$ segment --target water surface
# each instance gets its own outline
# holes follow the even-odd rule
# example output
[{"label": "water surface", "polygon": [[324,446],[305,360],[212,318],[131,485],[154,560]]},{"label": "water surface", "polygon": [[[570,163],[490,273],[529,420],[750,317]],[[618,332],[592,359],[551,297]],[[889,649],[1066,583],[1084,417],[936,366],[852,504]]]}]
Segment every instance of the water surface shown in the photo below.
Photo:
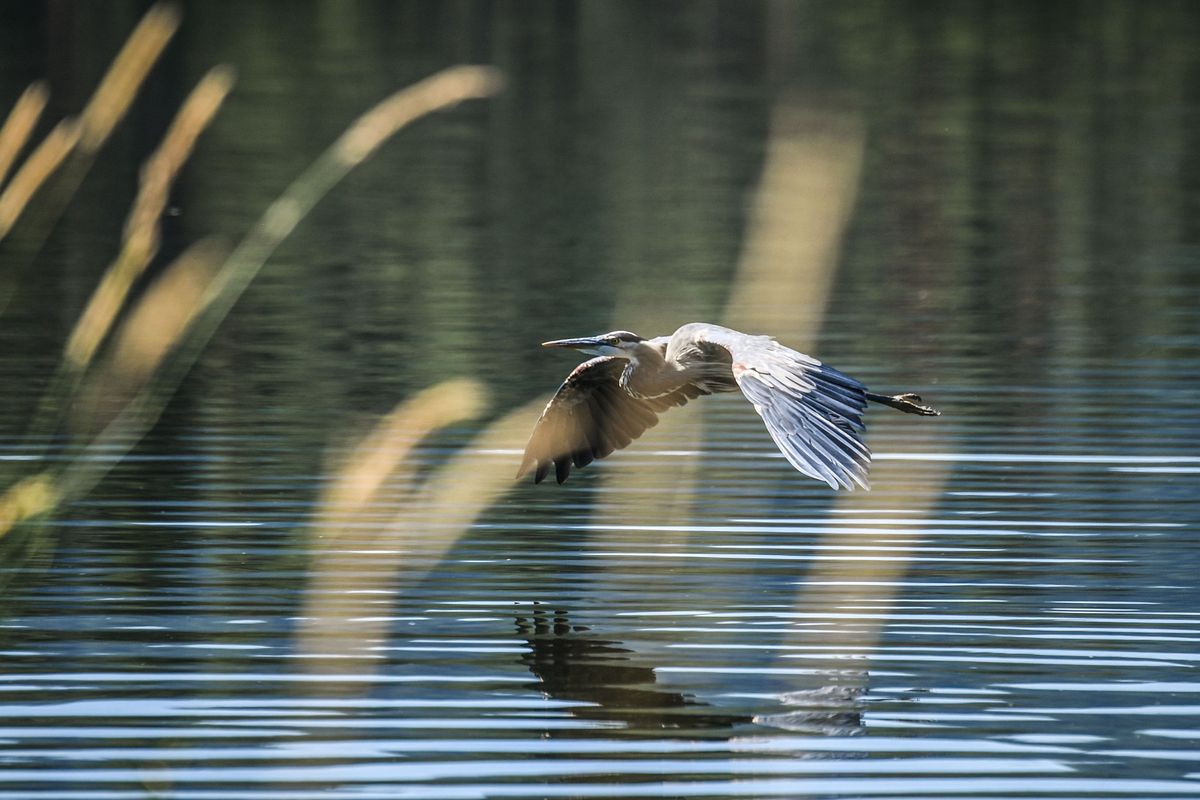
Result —
[{"label": "water surface", "polygon": [[[214,231],[235,238],[354,115],[396,87],[458,60],[499,64],[511,81],[505,96],[419,123],[338,188],[261,273],[147,439],[84,501],[58,511],[6,557],[0,623],[0,798],[958,797],[1179,797],[1200,795],[1200,539],[1200,321],[1197,13],[1188,4],[875,6],[563,4],[527,9],[400,3],[303,8],[282,18],[265,4],[188,7],[182,36],[0,319],[0,465],[19,476],[36,450],[22,435],[72,322],[116,244],[138,163],[200,71],[220,59],[237,64],[240,85],[179,184],[167,251]],[[546,397],[575,362],[537,342],[626,326],[652,336],[693,320],[753,320],[881,390],[917,390],[945,412],[936,421],[872,410],[873,492],[839,496],[790,470],[741,396],[714,397],[674,413],[633,447],[556,485],[506,487],[464,519],[475,484],[518,463],[520,450],[488,433],[505,414]],[[489,387],[490,411],[426,439],[362,514],[329,522],[320,502],[355,440],[398,403],[440,380],[465,374]],[[846,202],[845,229],[826,224],[829,295],[816,290],[809,263],[784,263],[765,301],[744,292],[764,193],[789,149],[831,139],[852,145],[820,151],[839,192],[797,200],[796,227]],[[4,105],[33,77],[50,72],[64,111],[76,108],[138,14],[121,2],[105,24],[88,8],[26,13],[0,36],[41,45],[5,48]]]}]

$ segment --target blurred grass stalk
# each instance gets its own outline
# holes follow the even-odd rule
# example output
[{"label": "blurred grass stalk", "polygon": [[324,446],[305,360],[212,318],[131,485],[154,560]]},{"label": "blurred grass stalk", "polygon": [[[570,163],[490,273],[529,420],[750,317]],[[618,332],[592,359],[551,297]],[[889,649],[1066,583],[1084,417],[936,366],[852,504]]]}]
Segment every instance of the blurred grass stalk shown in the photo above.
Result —
[{"label": "blurred grass stalk", "polygon": [[80,151],[89,156],[94,155],[106,142],[114,128],[124,116],[145,79],[178,29],[181,21],[180,11],[176,3],[159,3],[149,9],[132,32],[80,116]]},{"label": "blurred grass stalk", "polygon": [[[448,69],[395,93],[359,118],[345,133],[283,192],[215,272],[201,294],[194,299],[195,313],[189,315],[189,326],[172,353],[102,430],[98,431],[81,458],[74,460],[69,468],[71,496],[89,490],[156,421],[168,397],[174,392],[231,308],[273,252],[309,212],[351,169],[361,163],[381,144],[412,121],[465,100],[486,97],[498,91],[501,84],[498,74],[490,68],[461,66]],[[92,410],[83,407],[79,413],[92,417]]]},{"label": "blurred grass stalk", "polygon": [[[0,195],[0,240],[4,239],[13,227],[38,189],[57,171],[79,142],[80,128],[75,120],[67,119],[58,123],[47,135],[21,166]],[[0,298],[0,312],[7,304],[7,298]]]},{"label": "blurred grass stalk", "polygon": [[[513,466],[507,454],[525,442],[530,416],[540,411],[540,399],[514,410],[496,421],[442,465],[420,478],[413,450],[420,441],[440,429],[482,413],[484,388],[472,380],[446,381],[403,402],[377,425],[352,451],[326,490],[313,530],[311,569],[297,645],[310,674],[343,672],[347,660],[367,663],[380,657],[372,648],[386,640],[401,587],[414,585],[455,544],[479,516],[513,486]],[[323,693],[345,695],[369,686],[360,679],[366,664],[356,662],[354,683],[322,680]],[[384,489],[400,491],[396,503],[388,504]]]},{"label": "blurred grass stalk", "polygon": [[[203,308],[204,294],[227,251],[214,241],[204,240],[191,247],[170,265],[147,290],[126,317],[96,366],[72,393],[71,437],[88,442],[109,425],[148,387],[169,353],[183,338]],[[78,496],[88,487],[67,478],[81,474],[76,468],[68,467],[61,487],[67,496]]]},{"label": "blurred grass stalk", "polygon": [[856,202],[865,145],[864,127],[857,113],[816,107],[785,97],[774,108],[762,176],[754,195],[748,230],[724,314],[724,324],[739,330],[786,335],[789,345],[803,352],[815,352],[840,260],[840,248]]},{"label": "blurred grass stalk", "polygon": [[121,251],[104,275],[72,331],[65,349],[64,363],[70,370],[77,371],[86,367],[109,330],[136,279],[141,276],[158,251],[161,237],[160,220],[167,204],[171,187],[181,168],[191,154],[198,137],[214,117],[233,85],[233,72],[228,67],[218,66],[205,75],[185,101],[170,126],[159,148],[147,161],[142,170],[139,191],[126,222]]},{"label": "blurred grass stalk", "polygon": [[[842,243],[855,206],[865,148],[865,135],[859,114],[833,105],[784,96],[774,107],[761,177],[753,198],[745,240],[721,322],[737,329],[786,337],[788,345],[814,353],[832,294]],[[784,637],[784,647],[820,647],[830,658],[812,663],[826,682],[852,690],[865,689],[866,673],[844,659],[847,653],[866,656],[877,647],[893,597],[910,563],[908,551],[861,552],[863,538],[831,523],[819,543],[833,552],[853,547],[856,559],[815,562],[794,602],[797,613],[838,618],[845,586],[883,613],[880,618],[849,622],[830,628],[803,628]],[[700,476],[696,456],[687,456],[671,469],[676,478],[672,492],[643,495],[635,490],[661,479],[661,466],[633,459],[612,473],[613,497],[646,498],[644,502],[600,505],[601,533],[592,534],[590,546],[598,552],[625,546],[649,524],[677,525],[693,514]],[[915,522],[932,514],[949,474],[942,464],[921,470],[920,480],[914,480],[910,464],[900,461],[875,461],[872,466],[873,493],[837,493],[832,518],[903,507]],[[695,417],[676,412],[664,416],[654,434],[687,451],[697,452],[701,429]],[[922,450],[944,450],[944,431],[929,425],[918,430]],[[680,561],[658,560],[648,570],[691,569],[683,554],[693,548],[679,541]],[[797,666],[785,651],[781,666]],[[905,424],[885,417],[878,424]],[[630,324],[619,319],[616,328]]]},{"label": "blurred grass stalk", "polygon": [[219,268],[196,302],[198,309],[189,328],[168,360],[164,360],[160,369],[96,437],[88,447],[87,457],[73,461],[72,472],[81,488],[87,489],[114,465],[157,419],[168,397],[174,392],[235,303],[274,251],[313,208],[346,174],[401,128],[424,115],[453,106],[465,100],[488,97],[498,91],[502,83],[496,70],[484,67],[461,66],[450,68],[397,92],[363,115],[276,199]]},{"label": "blurred grass stalk", "polygon": [[[863,124],[856,113],[814,107],[784,98],[775,108],[763,174],[754,200],[749,232],[730,295],[726,318],[733,328],[756,331],[789,331],[789,338],[802,352],[814,352],[831,299],[843,241],[856,201],[865,147]],[[787,647],[816,647],[829,658],[803,661],[824,675],[823,682],[851,689],[865,689],[868,676],[858,661],[846,661],[847,655],[868,657],[878,646],[893,599],[911,562],[911,551],[893,549],[874,553],[862,549],[863,537],[841,525],[829,524],[818,545],[829,552],[855,553],[855,558],[814,561],[795,600],[794,611],[815,619],[840,619],[847,586],[851,587],[859,601],[877,610],[879,615],[819,628],[802,627],[784,637],[783,666],[797,666],[787,659]],[[914,479],[911,464],[896,459],[872,462],[872,492],[836,493],[831,522],[901,507],[914,524],[931,515],[944,490],[948,472],[943,463],[921,470],[920,480]],[[926,452],[944,449],[944,430],[927,425],[913,427]],[[904,424],[911,420],[883,417],[877,424]]]},{"label": "blurred grass stalk", "polygon": [[[850,558],[814,562],[805,578],[793,610],[816,619],[834,619],[830,626],[800,628],[784,637],[784,663],[796,667],[796,660],[788,660],[787,647],[804,648],[803,663],[833,677],[838,685],[866,687],[865,661],[876,651],[912,560],[922,523],[934,515],[950,476],[950,461],[923,461],[918,465],[902,459],[873,461],[872,482],[882,488],[874,492],[838,495],[836,524],[829,524],[819,544],[830,552],[851,554]],[[903,531],[911,531],[913,536],[893,537],[877,551],[869,550],[871,539],[862,535],[863,526],[876,526],[888,513],[904,515]],[[909,435],[914,451],[925,453],[947,452],[947,438],[944,430],[932,425],[914,425]],[[845,618],[848,605],[867,610],[861,618]],[[879,533],[891,533],[881,525]]]},{"label": "blurred grass stalk", "polygon": [[362,519],[374,506],[385,485],[399,481],[403,485],[411,485],[415,479],[411,454],[414,447],[428,435],[445,427],[476,416],[483,411],[485,388],[476,381],[462,379],[446,381],[423,391],[401,403],[355,446],[323,493],[317,520],[318,544],[335,545],[350,534],[343,523]]},{"label": "blurred grass stalk", "polygon": [[[7,236],[35,194],[71,155],[75,156],[72,167],[64,177],[58,198],[45,216],[45,229],[33,237],[36,251],[83,179],[95,155],[107,140],[115,127],[124,116],[145,79],[178,28],[181,14],[173,3],[154,5],[139,22],[103,78],[78,120],[64,119],[54,128],[27,160],[0,197],[0,241]],[[48,97],[43,88],[39,94],[36,82],[18,102],[5,125],[6,131],[15,116],[12,136],[15,143],[21,130],[26,129],[20,144],[27,138]],[[6,305],[7,298],[0,298],[0,310]],[[14,157],[21,147],[17,145],[12,152]]]},{"label": "blurred grass stalk", "polygon": [[[385,493],[398,490],[407,505],[419,498],[426,487],[417,477],[418,465],[412,451],[420,442],[438,430],[481,414],[485,403],[485,387],[472,380],[451,380],[433,386],[400,403],[353,447],[323,492],[310,543],[312,565],[297,650],[310,658],[329,658],[372,657],[364,647],[372,641],[372,632],[356,624],[362,618],[387,616],[375,607],[382,602],[378,594],[393,592],[401,558],[409,557],[411,545],[436,546],[436,533],[411,542],[400,533],[404,527],[390,524],[396,508],[386,501]],[[369,569],[363,570],[353,563],[353,554],[373,553]]]},{"label": "blurred grass stalk", "polygon": [[[29,430],[29,438],[46,446],[54,432],[56,416],[78,391],[83,374],[112,328],[136,280],[141,277],[158,252],[161,238],[160,219],[165,209],[174,180],[192,152],[197,139],[214,117],[233,85],[233,71],[227,67],[218,66],[205,75],[186,99],[170,125],[158,149],[148,158],[141,171],[139,190],[125,224],[121,249],[104,273],[68,338],[62,359],[42,398]],[[171,330],[163,339],[173,343],[183,332]],[[170,303],[169,299],[160,292],[156,304]],[[216,246],[208,244],[205,255],[211,257]],[[91,399],[98,401],[98,396],[92,392]]]},{"label": "blurred grass stalk", "polygon": [[27,88],[14,105],[4,124],[0,129],[0,186],[2,186],[18,156],[28,140],[48,100],[48,90],[44,81],[36,81]]},{"label": "blurred grass stalk", "polygon": [[[143,168],[139,192],[126,223],[120,255],[110,264],[68,341],[59,372],[44,400],[30,435],[46,436],[70,422],[69,459],[59,474],[49,469],[14,485],[0,499],[0,538],[18,524],[85,494],[145,434],[230,309],[271,254],[324,195],[398,131],[418,118],[469,99],[489,97],[500,89],[501,79],[493,68],[464,66],[448,69],[393,94],[356,120],[268,209],[229,256],[214,242],[201,242],[184,253],[127,312],[116,334],[110,334],[128,299],[130,289],[156,255],[160,239],[159,223],[174,179],[231,88],[232,72],[221,66],[208,73],[184,103],[160,146]],[[36,192],[72,152],[79,160],[68,184],[67,200],[94,155],[106,141],[179,24],[179,12],[173,4],[154,6],[138,25],[76,123],[61,122],[26,161],[0,197],[0,239],[9,230]],[[21,148],[46,100],[36,87],[28,90],[0,132],[0,143],[15,155]]]}]

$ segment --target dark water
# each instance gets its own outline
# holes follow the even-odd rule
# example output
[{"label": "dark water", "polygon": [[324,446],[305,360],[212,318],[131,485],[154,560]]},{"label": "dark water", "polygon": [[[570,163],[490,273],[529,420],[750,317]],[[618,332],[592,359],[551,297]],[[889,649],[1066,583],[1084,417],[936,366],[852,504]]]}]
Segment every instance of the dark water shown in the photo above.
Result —
[{"label": "dark water", "polygon": [[[213,231],[234,238],[355,115],[396,87],[458,60],[498,64],[510,78],[507,94],[415,125],[341,185],[283,247],[230,316],[152,433],[84,500],[60,510],[6,552],[0,620],[0,798],[965,797],[1175,797],[1200,795],[1200,492],[1200,14],[1192,4],[383,4],[196,4],[166,59],[0,318],[0,462],[10,479],[33,467],[25,428],[72,323],[114,250],[139,164],[195,78],[217,60],[237,65],[240,84],[177,186],[165,254]],[[789,470],[740,396],[714,398],[674,413],[633,447],[555,486],[488,484],[514,468],[534,411],[574,362],[537,342],[622,327],[656,335],[698,318],[769,331],[882,389],[918,391],[945,411],[936,421],[872,411],[873,492],[839,496]],[[62,112],[77,109],[139,13],[138,5],[13,7],[3,31],[0,103],[48,73]],[[489,411],[425,439],[361,514],[331,521],[321,503],[354,441],[397,404],[438,381],[467,374],[488,386]],[[827,298],[810,267],[829,265]]]}]

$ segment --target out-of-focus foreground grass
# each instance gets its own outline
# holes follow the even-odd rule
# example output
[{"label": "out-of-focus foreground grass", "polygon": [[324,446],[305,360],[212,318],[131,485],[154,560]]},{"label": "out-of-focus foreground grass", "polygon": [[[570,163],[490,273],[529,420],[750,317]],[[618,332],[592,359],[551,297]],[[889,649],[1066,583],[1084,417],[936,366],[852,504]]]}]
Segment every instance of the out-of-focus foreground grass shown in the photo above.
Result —
[{"label": "out-of-focus foreground grass", "polygon": [[[240,242],[232,246],[212,240],[197,241],[166,266],[156,265],[161,239],[160,222],[177,175],[236,82],[232,68],[219,65],[205,74],[182,104],[156,150],[144,161],[138,192],[127,217],[118,254],[108,266],[63,347],[62,358],[29,424],[27,450],[35,457],[14,463],[24,470],[0,476],[0,538],[12,541],[20,532],[25,545],[37,546],[39,526],[27,525],[86,495],[155,423],[167,401],[233,305],[273,252],[335,184],[411,121],[470,99],[489,97],[501,89],[501,77],[491,67],[455,66],[392,94],[360,117],[269,206]],[[33,141],[51,89],[41,81],[29,87],[16,102],[0,130],[0,257],[5,262],[0,287],[0,315],[8,305],[21,273],[37,263],[40,249],[116,126],[120,123],[182,21],[176,6],[162,3],[151,8],[132,33],[80,115],[55,123],[40,142]],[[331,483],[322,524],[359,513],[372,487],[404,462],[410,448],[392,448],[364,443]],[[456,380],[402,404],[387,420],[405,426],[400,438],[411,442],[481,407],[483,392],[475,383]],[[150,269],[157,272],[149,286],[131,301],[133,290]],[[14,232],[20,235],[21,248],[12,247]]]}]

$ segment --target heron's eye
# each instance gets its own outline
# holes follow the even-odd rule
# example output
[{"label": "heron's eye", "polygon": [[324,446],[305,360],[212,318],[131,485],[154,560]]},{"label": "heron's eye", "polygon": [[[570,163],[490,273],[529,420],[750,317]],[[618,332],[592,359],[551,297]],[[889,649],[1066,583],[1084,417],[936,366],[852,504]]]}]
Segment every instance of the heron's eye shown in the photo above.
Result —
[{"label": "heron's eye", "polygon": [[621,343],[620,339],[616,337],[611,337],[607,340],[607,344],[615,347],[619,347]]}]

